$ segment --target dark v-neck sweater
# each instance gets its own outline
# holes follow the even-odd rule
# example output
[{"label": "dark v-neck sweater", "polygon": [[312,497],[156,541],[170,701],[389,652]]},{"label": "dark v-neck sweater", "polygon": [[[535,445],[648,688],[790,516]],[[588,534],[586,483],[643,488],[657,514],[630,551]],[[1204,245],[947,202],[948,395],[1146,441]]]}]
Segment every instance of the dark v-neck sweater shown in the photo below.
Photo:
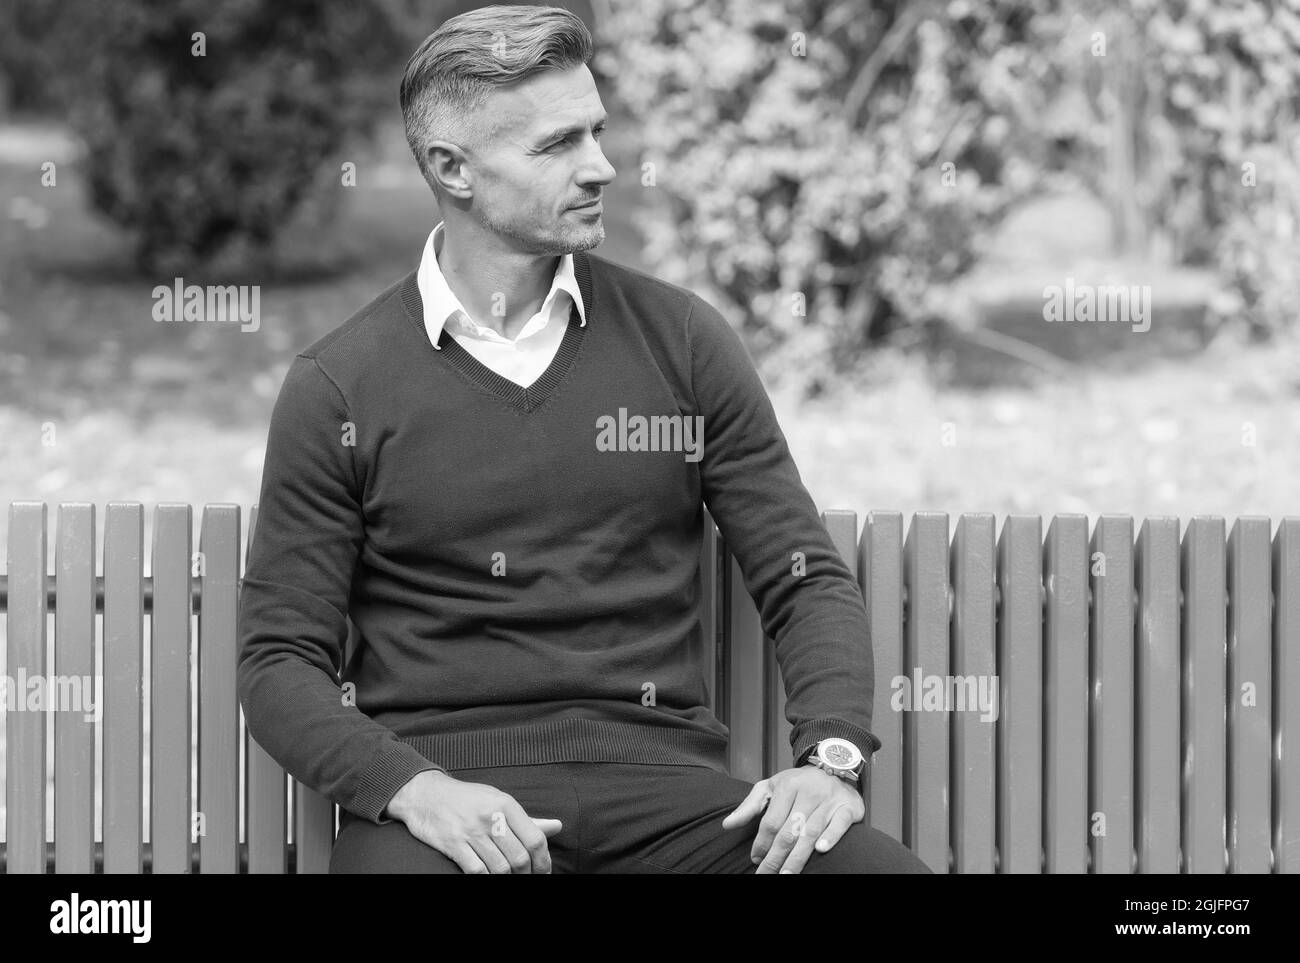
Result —
[{"label": "dark v-neck sweater", "polygon": [[[291,774],[351,812],[379,823],[393,794],[418,771],[577,761],[706,766],[725,773],[728,732],[707,707],[697,579],[704,504],[735,554],[782,669],[795,758],[825,736],[846,737],[868,755],[881,745],[871,731],[873,668],[864,602],[799,476],[765,390],[739,337],[716,310],[691,292],[588,253],[577,253],[574,268],[588,314],[585,326],[575,310],[550,368],[526,389],[491,371],[443,331],[436,351],[425,332],[415,271],[293,359],[272,413],[254,538],[240,595],[238,691],[252,737]],[[339,667],[350,615],[361,635],[349,664]],[[703,427],[702,444],[689,451],[693,426]]]}]

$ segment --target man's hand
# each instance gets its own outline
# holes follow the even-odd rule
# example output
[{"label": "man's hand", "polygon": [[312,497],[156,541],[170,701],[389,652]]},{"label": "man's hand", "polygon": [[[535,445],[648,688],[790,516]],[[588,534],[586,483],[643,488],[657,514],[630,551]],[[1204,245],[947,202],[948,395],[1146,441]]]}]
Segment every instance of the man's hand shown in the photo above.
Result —
[{"label": "man's hand", "polygon": [[818,852],[828,852],[839,840],[850,825],[864,820],[866,807],[859,791],[846,781],[815,766],[804,766],[785,770],[756,783],[746,799],[722,821],[723,829],[729,829],[748,823],[767,807],[751,850],[751,860],[760,864],[755,873],[800,873],[815,847]]},{"label": "man's hand", "polygon": [[550,874],[552,866],[546,841],[563,827],[560,819],[530,818],[512,796],[489,785],[460,781],[439,770],[419,772],[395,794],[385,811],[389,816],[404,823],[415,837],[455,861],[465,873],[484,874],[535,873]]}]

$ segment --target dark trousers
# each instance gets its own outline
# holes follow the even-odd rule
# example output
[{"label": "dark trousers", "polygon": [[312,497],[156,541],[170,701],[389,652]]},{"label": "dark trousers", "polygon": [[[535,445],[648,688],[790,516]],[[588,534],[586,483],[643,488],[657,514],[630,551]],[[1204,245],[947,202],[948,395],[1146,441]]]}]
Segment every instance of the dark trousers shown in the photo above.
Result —
[{"label": "dark trousers", "polygon": [[[448,773],[458,780],[491,785],[513,796],[531,818],[560,818],[564,827],[547,841],[554,873],[753,873],[757,868],[749,855],[762,815],[744,826],[724,831],[720,822],[749,794],[751,784],[704,767],[568,762],[525,766],[453,770]],[[344,810],[331,858],[330,873],[461,873],[457,863],[414,837],[401,821],[378,826]],[[900,842],[861,822],[852,825],[828,853],[811,852],[803,873],[929,873],[928,867]]]}]

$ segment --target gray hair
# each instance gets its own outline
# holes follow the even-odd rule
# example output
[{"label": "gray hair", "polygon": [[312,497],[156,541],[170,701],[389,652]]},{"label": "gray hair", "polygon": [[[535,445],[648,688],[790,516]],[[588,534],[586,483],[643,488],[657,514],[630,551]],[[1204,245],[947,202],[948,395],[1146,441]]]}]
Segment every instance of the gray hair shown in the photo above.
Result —
[{"label": "gray hair", "polygon": [[589,63],[594,51],[591,34],[581,19],[567,10],[551,6],[495,5],[472,10],[448,19],[424,40],[408,61],[399,92],[407,141],[428,184],[438,190],[427,166],[426,148],[429,141],[443,139],[471,149],[481,149],[497,128],[479,111],[491,90],[515,84],[549,68],[568,69]]}]

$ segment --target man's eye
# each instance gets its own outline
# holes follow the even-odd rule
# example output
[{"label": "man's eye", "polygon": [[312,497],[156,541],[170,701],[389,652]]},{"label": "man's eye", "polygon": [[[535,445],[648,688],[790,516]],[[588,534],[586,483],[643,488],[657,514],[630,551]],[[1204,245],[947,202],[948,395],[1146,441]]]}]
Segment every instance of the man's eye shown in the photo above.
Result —
[{"label": "man's eye", "polygon": [[[551,143],[544,149],[549,151],[561,146],[578,135],[574,134]],[[605,132],[605,125],[593,129],[593,135],[594,139],[599,140],[601,135]]]}]

